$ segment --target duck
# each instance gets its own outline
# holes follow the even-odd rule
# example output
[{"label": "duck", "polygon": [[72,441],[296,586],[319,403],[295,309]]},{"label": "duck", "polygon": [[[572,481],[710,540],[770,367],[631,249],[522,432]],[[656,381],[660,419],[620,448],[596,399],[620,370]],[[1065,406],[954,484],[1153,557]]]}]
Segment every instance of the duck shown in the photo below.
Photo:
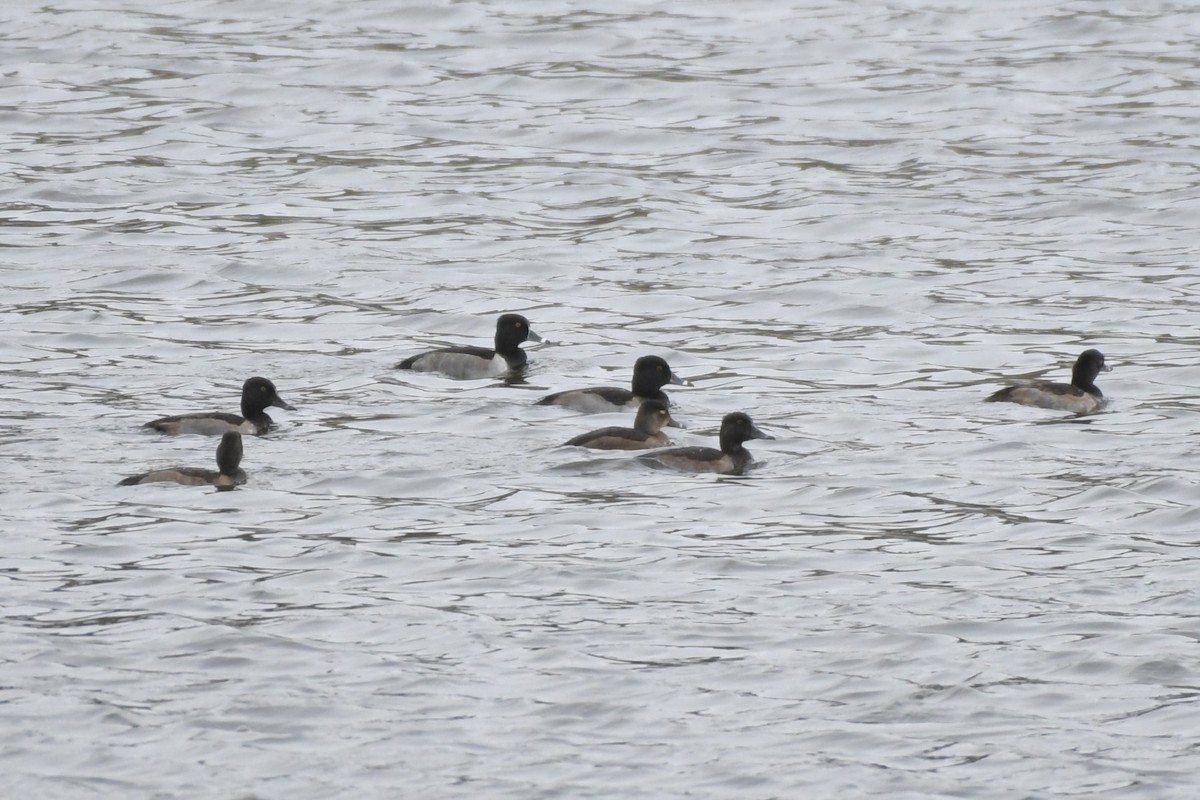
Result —
[{"label": "duck", "polygon": [[137,485],[155,482],[174,482],[182,485],[197,486],[210,485],[222,490],[228,490],[245,483],[247,479],[246,473],[240,468],[243,451],[242,434],[234,432],[224,433],[216,451],[217,471],[199,468],[181,467],[156,470],[128,477],[120,481],[118,485],[124,486]]},{"label": "duck", "polygon": [[633,428],[617,427],[607,427],[576,436],[564,445],[607,450],[626,450],[649,449],[668,446],[670,442],[667,436],[660,431],[672,421],[666,405],[658,400],[647,400],[638,407]]},{"label": "duck", "polygon": [[520,346],[524,341],[542,342],[542,338],[531,330],[529,321],[521,314],[507,313],[498,317],[493,349],[469,346],[446,348],[424,352],[410,357],[399,363],[396,368],[424,372],[438,372],[455,379],[472,379],[494,377],[509,371],[519,371],[526,366],[528,359],[525,352]]},{"label": "duck", "polygon": [[684,381],[674,374],[666,360],[658,356],[649,355],[638,358],[634,364],[631,389],[615,387],[595,387],[562,391],[539,399],[535,405],[557,405],[588,413],[610,412],[626,409],[635,409],[646,400],[655,400],[669,406],[669,398],[662,388],[666,384],[683,385]]},{"label": "duck", "polygon": [[296,409],[280,397],[275,385],[268,379],[261,377],[251,377],[243,383],[241,402],[241,416],[220,412],[203,412],[165,417],[145,423],[143,427],[169,434],[221,435],[230,432],[258,435],[265,434],[273,425],[273,421],[264,409],[272,406],[291,411]]},{"label": "duck", "polygon": [[1098,349],[1088,349],[1081,353],[1073,366],[1071,382],[1029,381],[1003,388],[986,397],[984,402],[1010,402],[1024,405],[1072,412],[1076,414],[1089,414],[1101,409],[1105,401],[1104,395],[1095,384],[1096,377],[1102,372],[1111,371],[1111,366],[1106,363],[1104,355]]},{"label": "duck", "polygon": [[723,417],[719,435],[720,449],[699,446],[671,448],[641,455],[640,459],[687,472],[741,475],[754,461],[742,443],[752,439],[771,439],[775,438],[757,429],[749,415],[743,412],[733,412]]}]

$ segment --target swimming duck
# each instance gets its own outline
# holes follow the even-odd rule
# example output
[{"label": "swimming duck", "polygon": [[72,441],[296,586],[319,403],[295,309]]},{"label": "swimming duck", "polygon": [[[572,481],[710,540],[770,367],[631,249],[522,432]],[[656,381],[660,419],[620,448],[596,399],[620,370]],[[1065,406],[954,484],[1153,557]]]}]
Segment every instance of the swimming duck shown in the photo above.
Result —
[{"label": "swimming duck", "polygon": [[619,450],[649,449],[670,445],[670,440],[660,430],[669,423],[671,419],[666,405],[656,400],[647,400],[640,405],[637,411],[633,428],[615,427],[607,427],[577,436],[565,443],[568,446],[580,446],[594,449]]},{"label": "swimming duck", "polygon": [[558,405],[589,413],[607,412],[638,407],[645,400],[653,399],[669,405],[668,397],[661,387],[667,384],[683,385],[683,381],[673,373],[665,359],[657,356],[644,356],[637,359],[634,366],[631,389],[612,387],[596,387],[562,391],[537,400],[536,405]]},{"label": "swimming duck", "polygon": [[174,482],[179,484],[192,486],[211,485],[223,490],[246,483],[247,475],[240,467],[243,451],[242,434],[230,432],[223,434],[216,451],[218,471],[187,467],[156,470],[122,479],[118,485],[126,486],[157,482]]},{"label": "swimming duck", "polygon": [[522,314],[503,314],[498,318],[493,349],[468,346],[447,348],[424,352],[410,357],[399,363],[396,368],[425,372],[439,372],[456,379],[486,378],[500,375],[509,370],[521,370],[527,363],[527,355],[519,346],[526,341],[541,342],[542,338],[531,330],[528,320]]},{"label": "swimming duck", "polygon": [[241,403],[242,416],[220,412],[196,413],[166,417],[146,423],[143,427],[170,434],[186,434],[219,435],[230,432],[258,435],[266,433],[273,424],[271,417],[265,412],[266,408],[273,406],[291,411],[296,409],[279,396],[275,386],[270,380],[260,377],[252,377],[243,384]]},{"label": "swimming duck", "polygon": [[642,455],[638,458],[688,472],[740,475],[754,461],[742,443],[751,439],[773,439],[756,427],[749,416],[741,411],[725,415],[722,421],[719,437],[720,449],[705,447],[688,447],[672,448]]},{"label": "swimming duck", "polygon": [[1094,382],[1099,373],[1111,371],[1111,367],[1106,364],[1104,355],[1098,350],[1090,349],[1083,352],[1075,362],[1072,372],[1072,379],[1069,384],[1049,381],[1031,381],[1000,389],[986,398],[985,402],[1011,402],[1025,405],[1084,414],[1098,411],[1104,403],[1104,396]]}]

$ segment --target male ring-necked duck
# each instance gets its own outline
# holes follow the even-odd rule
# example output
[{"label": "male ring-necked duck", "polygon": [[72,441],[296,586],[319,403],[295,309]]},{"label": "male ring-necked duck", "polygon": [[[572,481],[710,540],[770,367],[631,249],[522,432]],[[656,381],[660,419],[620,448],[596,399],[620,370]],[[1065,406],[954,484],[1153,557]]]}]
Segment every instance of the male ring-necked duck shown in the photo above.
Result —
[{"label": "male ring-necked duck", "polygon": [[266,378],[253,377],[245,381],[242,391],[241,404],[242,416],[220,412],[196,413],[166,417],[149,422],[142,426],[170,434],[187,434],[220,435],[231,432],[259,435],[266,433],[274,422],[264,409],[272,406],[291,411],[295,408],[280,398],[274,384]]},{"label": "male ring-necked duck", "polygon": [[741,412],[726,414],[722,421],[719,437],[720,449],[705,447],[688,447],[672,448],[642,455],[638,457],[687,472],[729,474],[740,475],[753,461],[749,453],[742,444],[751,439],[773,439],[756,427],[748,415]]},{"label": "male ring-necked duck", "polygon": [[536,405],[560,405],[587,413],[606,412],[639,406],[643,401],[653,399],[669,406],[668,398],[662,387],[667,384],[683,385],[683,381],[673,373],[667,362],[659,356],[644,356],[637,359],[634,366],[631,389],[612,387],[597,387],[563,391],[541,398]]},{"label": "male ring-necked duck", "polygon": [[1072,379],[1070,384],[1046,381],[1032,381],[1004,388],[987,397],[985,402],[1011,402],[1024,405],[1073,412],[1077,414],[1086,414],[1099,410],[1104,402],[1103,394],[1094,382],[1100,372],[1111,371],[1111,367],[1106,364],[1104,355],[1096,349],[1090,349],[1083,352],[1075,362],[1072,372]]},{"label": "male ring-necked duck", "polygon": [[243,451],[242,436],[238,433],[224,433],[216,451],[217,471],[199,468],[182,467],[156,470],[122,479],[118,485],[135,485],[156,482],[174,482],[179,484],[192,486],[211,485],[221,489],[231,489],[246,482],[246,474],[240,467]]},{"label": "male ring-necked duck", "polygon": [[656,400],[647,400],[640,405],[637,411],[633,428],[617,427],[607,427],[577,436],[565,443],[566,445],[608,450],[625,450],[648,449],[667,446],[671,442],[660,430],[672,420],[665,404]]},{"label": "male ring-necked duck", "polygon": [[425,372],[439,372],[456,379],[469,379],[493,377],[510,370],[519,370],[527,364],[527,356],[520,346],[525,341],[541,342],[542,338],[531,330],[528,320],[522,314],[503,314],[498,318],[493,349],[469,346],[448,348],[424,352],[410,357],[399,363],[396,368]]}]

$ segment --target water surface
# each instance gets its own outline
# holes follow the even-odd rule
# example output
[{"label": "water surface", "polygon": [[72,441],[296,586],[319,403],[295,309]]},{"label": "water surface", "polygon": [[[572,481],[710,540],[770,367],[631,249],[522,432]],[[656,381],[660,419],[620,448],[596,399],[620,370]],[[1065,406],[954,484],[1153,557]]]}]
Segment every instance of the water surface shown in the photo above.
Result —
[{"label": "water surface", "polygon": [[[0,461],[4,466],[3,765],[12,793],[32,797],[590,797],[1193,798],[1197,767],[1196,488],[1192,470],[1197,386],[1196,166],[1200,15],[1188,3],[880,3],[449,3],[261,4],[185,1],[10,7],[0,99],[4,137]],[[660,353],[693,385],[674,389],[679,444],[713,444],[722,414],[743,409],[777,439],[750,445],[761,465],[745,478],[682,475],[559,445],[584,430],[627,421],[532,405],[551,390],[627,382],[634,359]],[[249,485],[229,494],[177,486],[115,487],[121,476],[168,464],[211,466],[216,439],[156,437],[138,425],[162,414],[235,408],[248,376],[267,375],[298,410],[273,412],[279,429],[245,444]],[[487,344],[499,312],[524,312],[542,337],[524,382],[454,381],[392,369],[404,356],[440,344]],[[1108,410],[1085,418],[979,401],[1007,378],[1065,378],[1085,347],[1106,352]]]}]

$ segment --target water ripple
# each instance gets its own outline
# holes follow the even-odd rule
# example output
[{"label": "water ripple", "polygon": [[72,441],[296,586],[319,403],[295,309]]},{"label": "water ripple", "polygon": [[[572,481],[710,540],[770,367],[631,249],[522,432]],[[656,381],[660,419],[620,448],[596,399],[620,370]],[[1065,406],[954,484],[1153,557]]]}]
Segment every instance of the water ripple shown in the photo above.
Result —
[{"label": "water ripple", "polygon": [[[376,796],[601,797],[823,796],[1188,798],[1193,794],[1195,485],[1188,432],[1195,415],[1194,143],[1196,10],[1164,1],[1121,10],[1082,3],[955,7],[925,2],[867,8],[827,2],[689,8],[619,1],[599,11],[561,3],[325,7],[172,0],[153,8],[14,8],[0,120],[7,133],[0,406],[4,522],[6,769],[13,792],[34,797],[134,795]],[[743,478],[650,471],[623,453],[591,454],[560,446],[579,431],[629,420],[532,405],[543,393],[587,385],[626,385],[636,357],[660,353],[692,385],[673,388],[678,444],[715,444],[721,415],[743,409],[776,438],[751,444],[759,467]],[[115,487],[118,478],[156,464],[210,465],[215,444],[201,437],[163,438],[137,426],[163,413],[235,409],[248,376],[268,375],[293,405],[270,435],[245,441],[249,485],[233,493],[171,486]],[[523,381],[455,382],[392,368],[422,347],[489,343],[496,314],[524,312],[542,337]],[[980,401],[1009,378],[1060,379],[1081,349],[1099,346],[1117,368],[1102,380],[1110,408],[1086,419]]]}]

